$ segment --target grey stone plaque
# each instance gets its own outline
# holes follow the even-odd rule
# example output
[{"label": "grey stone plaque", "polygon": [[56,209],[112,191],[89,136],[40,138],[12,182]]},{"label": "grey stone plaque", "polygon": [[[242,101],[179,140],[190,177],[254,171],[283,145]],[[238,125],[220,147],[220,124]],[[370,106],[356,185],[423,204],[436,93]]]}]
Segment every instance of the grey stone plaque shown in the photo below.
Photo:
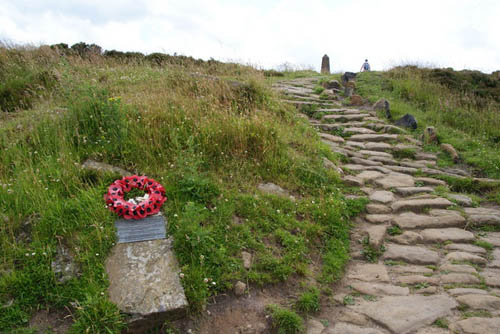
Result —
[{"label": "grey stone plaque", "polygon": [[130,220],[120,219],[114,222],[117,230],[118,243],[126,243],[162,239],[166,238],[166,227],[165,229],[166,221],[163,215],[157,215],[153,216],[149,216],[143,219],[137,220]]}]

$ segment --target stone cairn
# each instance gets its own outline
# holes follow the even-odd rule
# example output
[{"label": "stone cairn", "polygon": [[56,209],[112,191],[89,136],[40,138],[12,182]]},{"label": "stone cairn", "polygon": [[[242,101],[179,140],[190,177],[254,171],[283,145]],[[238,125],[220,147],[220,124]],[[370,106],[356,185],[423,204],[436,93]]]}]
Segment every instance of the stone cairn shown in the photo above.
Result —
[{"label": "stone cairn", "polygon": [[[351,235],[351,261],[347,267],[345,276],[335,287],[334,295],[323,306],[321,312],[308,320],[307,333],[326,334],[358,333],[363,334],[473,334],[500,333],[500,232],[496,232],[500,224],[500,206],[481,205],[465,194],[451,193],[446,182],[434,177],[447,174],[456,178],[471,177],[466,170],[439,167],[436,153],[424,152],[422,142],[409,135],[405,129],[388,123],[384,118],[379,118],[375,109],[383,110],[384,106],[347,107],[334,100],[322,100],[313,91],[318,79],[302,78],[288,82],[279,82],[273,86],[287,97],[285,101],[299,107],[305,104],[317,105],[324,114],[321,120],[309,119],[310,124],[317,129],[322,140],[332,151],[344,156],[348,162],[340,169],[328,160],[324,167],[337,169],[346,184],[359,188],[370,201],[366,208],[366,213],[356,218]],[[472,178],[482,182],[498,182],[498,180]],[[326,55],[323,59],[322,73],[325,63]],[[488,227],[484,232],[477,228]]]},{"label": "stone cairn", "polygon": [[321,74],[330,74],[330,66],[329,57],[325,54],[322,58],[321,70]]}]

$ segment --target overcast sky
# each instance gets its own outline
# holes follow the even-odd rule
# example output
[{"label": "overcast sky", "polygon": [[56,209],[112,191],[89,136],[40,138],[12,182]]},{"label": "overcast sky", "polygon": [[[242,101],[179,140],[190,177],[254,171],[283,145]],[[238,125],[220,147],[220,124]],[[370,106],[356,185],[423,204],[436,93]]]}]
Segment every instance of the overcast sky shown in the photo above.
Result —
[{"label": "overcast sky", "polygon": [[319,71],[322,55],[329,54],[332,71],[358,71],[365,58],[369,59],[373,69],[386,69],[395,65],[414,63],[431,66],[476,69],[488,72],[500,69],[500,0],[309,0],[305,1],[291,0],[199,0],[33,0],[0,0],[0,40],[17,43],[50,44],[63,42],[71,45],[80,41],[97,44],[108,50],[175,53],[206,59],[211,58],[226,61],[237,61],[267,68],[276,67],[284,63],[290,63],[296,66],[312,66]]}]

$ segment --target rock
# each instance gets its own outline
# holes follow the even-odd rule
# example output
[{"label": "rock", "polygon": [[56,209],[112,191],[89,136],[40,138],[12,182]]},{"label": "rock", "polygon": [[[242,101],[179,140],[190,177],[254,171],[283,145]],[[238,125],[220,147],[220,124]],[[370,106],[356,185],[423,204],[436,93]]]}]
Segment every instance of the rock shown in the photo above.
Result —
[{"label": "rock", "polygon": [[485,241],[496,247],[500,247],[500,232],[489,232],[487,235],[487,236],[480,237],[480,240]]},{"label": "rock", "polygon": [[323,116],[322,120],[332,120],[337,122],[341,122],[358,121],[362,120],[366,117],[369,117],[369,114],[367,114],[361,113],[363,114],[343,115],[327,115]]},{"label": "rock", "polygon": [[445,211],[449,214],[440,216],[435,216],[419,215],[412,212],[406,212],[399,215],[395,217],[393,222],[399,226],[404,229],[412,229],[429,228],[442,227],[440,228],[449,227],[457,227],[465,226],[466,221],[463,217],[458,214],[456,214],[452,211]]},{"label": "rock", "polygon": [[369,283],[363,282],[359,282],[353,281],[355,282],[350,282],[350,286],[355,290],[360,292],[364,294],[380,296],[381,295],[409,295],[409,287],[404,287],[396,286],[388,284],[376,283],[371,282]]},{"label": "rock", "polygon": [[464,252],[450,252],[452,253],[448,253],[445,257],[445,260],[449,262],[455,262],[453,261],[460,262],[469,262],[477,264],[485,264],[487,260],[479,256]]},{"label": "rock", "polygon": [[339,81],[335,80],[332,80],[325,82],[321,85],[326,89],[338,89],[338,90],[342,89],[342,86]]},{"label": "rock", "polygon": [[350,72],[346,72],[341,76],[341,80],[344,85],[348,82],[354,81],[356,78],[356,73]]},{"label": "rock", "polygon": [[364,145],[367,150],[378,151],[386,151],[391,149],[392,147],[392,145],[388,143],[380,142],[365,142]]},{"label": "rock", "polygon": [[346,146],[349,146],[353,148],[358,148],[363,149],[365,148],[365,144],[361,142],[358,142],[347,140],[345,143]]},{"label": "rock", "polygon": [[378,248],[382,245],[384,237],[386,232],[387,226],[383,225],[371,225],[366,228],[364,232],[368,235],[369,244],[373,247]]},{"label": "rock", "polygon": [[456,162],[458,162],[459,158],[459,156],[457,152],[452,145],[443,143],[443,144],[440,145],[441,149],[450,155],[451,158]]},{"label": "rock", "polygon": [[369,166],[382,166],[382,163],[374,161],[361,158],[358,158],[355,157],[351,158],[351,161],[357,164]]},{"label": "rock", "polygon": [[388,244],[386,247],[386,251],[383,255],[383,259],[385,260],[404,261],[411,264],[420,264],[424,265],[431,264],[438,264],[440,260],[439,254],[436,252],[422,247],[412,246],[405,246],[393,244]]},{"label": "rock", "polygon": [[373,193],[374,189],[370,187],[363,187],[359,189],[364,192],[367,195],[371,195],[369,194]]},{"label": "rock", "polygon": [[82,168],[96,171],[101,172],[107,172],[117,174],[123,177],[128,176],[132,176],[132,173],[121,168],[117,167],[104,163],[99,162],[89,159],[82,164]]},{"label": "rock", "polygon": [[376,132],[374,131],[369,129],[357,127],[350,127],[348,128],[344,128],[343,133],[348,134],[373,134]]},{"label": "rock", "polygon": [[437,132],[433,126],[430,126],[425,128],[423,136],[423,142],[426,144],[437,144],[438,142]]},{"label": "rock", "polygon": [[492,311],[500,310],[500,298],[493,296],[481,294],[471,294],[469,295],[463,295],[456,298],[459,303],[464,304],[473,309],[480,309]]},{"label": "rock", "polygon": [[350,105],[353,106],[360,106],[364,105],[364,101],[362,97],[358,95],[354,94],[353,93],[350,97]]},{"label": "rock", "polygon": [[369,222],[373,224],[379,224],[388,222],[392,221],[393,217],[392,215],[388,214],[370,214],[365,216],[365,219]]},{"label": "rock", "polygon": [[428,295],[435,294],[438,292],[438,288],[435,286],[428,286],[430,287],[415,289],[413,292],[413,293],[421,295]]},{"label": "rock", "polygon": [[417,159],[422,160],[437,160],[437,155],[433,153],[430,153],[420,152],[415,155],[416,160]]},{"label": "rock", "polygon": [[488,265],[488,267],[495,268],[496,268],[500,269],[500,248],[496,248],[492,253],[493,260]]},{"label": "rock", "polygon": [[325,327],[319,320],[315,319],[309,319],[307,322],[307,334],[321,334],[325,328]]},{"label": "rock", "polygon": [[371,156],[374,157],[380,157],[392,159],[393,158],[392,154],[385,152],[374,151],[368,150],[360,150],[359,153],[365,155]]},{"label": "rock", "polygon": [[51,263],[52,270],[55,274],[56,278],[58,282],[63,283],[73,278],[77,277],[80,273],[80,269],[69,249],[65,246],[61,244],[57,247],[57,251],[54,259]]},{"label": "rock", "polygon": [[448,272],[457,272],[462,273],[477,274],[477,272],[475,268],[471,266],[467,265],[460,265],[445,263],[447,264],[443,264],[440,268],[441,271]]},{"label": "rock", "polygon": [[465,252],[481,254],[482,255],[486,255],[486,251],[484,248],[468,244],[448,244],[444,246],[445,251],[446,250],[453,251],[461,251]]},{"label": "rock", "polygon": [[396,193],[397,193],[403,196],[411,196],[416,194],[425,193],[429,193],[434,191],[434,189],[430,187],[398,187],[395,189]]},{"label": "rock", "polygon": [[410,275],[406,276],[401,276],[396,279],[399,284],[407,284],[412,285],[421,283],[425,283],[435,285],[439,284],[439,279],[436,277],[431,277],[420,275]]},{"label": "rock", "polygon": [[370,321],[367,317],[363,315],[353,311],[347,308],[342,308],[338,310],[338,314],[337,321],[340,322],[345,322],[353,324],[360,326],[367,326],[370,322]]},{"label": "rock", "polygon": [[447,194],[448,198],[458,202],[456,203],[462,206],[468,207],[472,206],[473,202],[471,198],[467,196],[460,194]]},{"label": "rock", "polygon": [[480,225],[496,225],[500,224],[500,210],[487,208],[478,207],[480,208],[465,208],[464,210],[468,217],[469,222]]},{"label": "rock", "polygon": [[390,165],[392,166],[387,166],[385,167],[391,170],[391,171],[401,173],[413,175],[413,174],[417,174],[419,171],[418,169],[409,167],[398,166],[394,166]]},{"label": "rock", "polygon": [[346,185],[358,187],[362,187],[364,184],[364,183],[363,179],[350,175],[345,175],[343,178],[343,180]]},{"label": "rock", "polygon": [[416,332],[415,334],[451,334],[451,332],[449,330],[440,328],[432,327],[427,327],[429,328],[424,328]]},{"label": "rock", "polygon": [[392,296],[384,297],[375,302],[364,302],[359,305],[349,306],[351,308],[373,319],[378,323],[382,324],[394,333],[403,334],[412,332],[431,324],[438,319],[450,315],[452,310],[457,307],[456,301],[452,298],[445,295],[423,296],[417,296]]},{"label": "rock", "polygon": [[128,326],[129,332],[140,332],[162,323],[167,319],[173,319],[185,316],[188,304],[179,277],[180,271],[173,252],[173,239],[168,239],[162,239],[129,243],[120,243],[115,246],[106,261],[106,271],[110,284],[108,288],[109,299],[123,312],[132,316]]},{"label": "rock", "polygon": [[462,229],[454,228],[447,228],[443,229],[426,229],[420,232],[425,242],[434,243],[442,243],[447,241],[458,242],[472,242],[475,238],[473,233],[466,231]]},{"label": "rock", "polygon": [[358,134],[350,137],[351,142],[352,141],[360,141],[364,142],[368,141],[373,142],[386,141],[390,141],[397,140],[397,135],[389,134]]},{"label": "rock", "polygon": [[327,334],[384,334],[384,333],[377,329],[372,328],[360,327],[349,323],[337,322],[334,326],[333,328],[329,328],[324,332],[322,333]]},{"label": "rock", "polygon": [[389,282],[389,278],[386,267],[381,264],[357,264],[348,270],[347,275],[348,279],[353,279],[370,282]]},{"label": "rock", "polygon": [[411,114],[407,114],[395,122],[396,125],[404,127],[413,129],[414,131],[417,127],[417,122],[414,116],[410,115]]},{"label": "rock", "polygon": [[330,74],[330,65],[329,58],[326,54],[322,57],[321,70],[321,74]]},{"label": "rock", "polygon": [[438,185],[446,186],[446,182],[441,180],[436,179],[427,177],[419,177],[414,179],[417,182],[421,182],[425,184],[429,185],[440,186]]},{"label": "rock", "polygon": [[462,273],[449,273],[451,274],[446,274],[441,276],[441,280],[442,284],[478,284],[481,282],[480,281],[477,277],[470,274]]},{"label": "rock", "polygon": [[252,254],[245,251],[243,251],[241,255],[242,255],[243,265],[244,268],[249,270],[252,264]]},{"label": "rock", "polygon": [[393,202],[395,199],[394,195],[392,192],[386,191],[376,191],[370,195],[369,198],[372,201],[383,203],[385,204]]},{"label": "rock", "polygon": [[423,240],[422,236],[418,233],[411,231],[405,231],[405,232],[399,235],[391,237],[390,240],[396,243],[404,245],[413,245],[419,243],[421,243]]},{"label": "rock", "polygon": [[332,169],[336,171],[339,175],[343,175],[344,174],[343,170],[339,167],[335,165],[335,164],[325,157],[323,159],[323,166],[327,169]]},{"label": "rock", "polygon": [[235,284],[234,289],[234,291],[237,296],[240,296],[244,294],[246,290],[246,284],[240,281],[239,281]]},{"label": "rock", "polygon": [[492,269],[488,268],[481,273],[481,276],[484,278],[486,285],[493,287],[500,288],[500,270],[498,269]]},{"label": "rock", "polygon": [[375,184],[376,184],[386,189],[394,188],[399,187],[413,187],[414,185],[414,178],[408,175],[396,173],[391,173],[386,176],[386,177],[375,180]]},{"label": "rock", "polygon": [[391,206],[394,212],[406,210],[417,211],[421,211],[428,208],[447,208],[453,204],[448,200],[443,198],[435,198],[433,199],[417,199],[401,200],[394,202]]},{"label": "rock", "polygon": [[295,200],[295,198],[291,195],[290,195],[288,191],[273,183],[266,183],[264,184],[259,184],[257,188],[261,191],[265,193],[291,199],[291,200]]},{"label": "rock", "polygon": [[395,266],[391,267],[391,271],[398,274],[432,274],[434,271],[432,269],[422,266],[410,265],[406,266],[397,265],[399,266]]},{"label": "rock", "polygon": [[447,290],[447,293],[453,296],[457,296],[470,294],[474,294],[478,295],[479,294],[486,295],[489,293],[486,291],[481,289],[469,288],[457,288],[453,289]]},{"label": "rock", "polygon": [[[372,108],[375,110],[382,110],[387,112],[388,110],[390,113],[390,105],[388,101],[386,99],[382,98],[373,104]],[[388,117],[389,119],[392,117]]]},{"label": "rock", "polygon": [[319,133],[320,137],[323,139],[337,143],[343,143],[346,141],[341,137],[325,133]]},{"label": "rock", "polygon": [[356,86],[354,82],[346,82],[344,86],[344,95],[346,98],[350,98],[354,93],[355,89]]},{"label": "rock", "polygon": [[384,174],[377,171],[364,171],[359,174],[356,175],[356,177],[365,181],[371,181],[380,178],[384,176]]},{"label": "rock", "polygon": [[468,334],[473,334],[500,333],[500,318],[485,318],[473,317],[458,321],[456,324],[451,324],[455,327],[461,332],[459,333]]},{"label": "rock", "polygon": [[367,206],[366,204],[366,209],[369,214],[387,214],[391,212],[391,209],[388,207],[384,205],[380,204],[368,204]]}]

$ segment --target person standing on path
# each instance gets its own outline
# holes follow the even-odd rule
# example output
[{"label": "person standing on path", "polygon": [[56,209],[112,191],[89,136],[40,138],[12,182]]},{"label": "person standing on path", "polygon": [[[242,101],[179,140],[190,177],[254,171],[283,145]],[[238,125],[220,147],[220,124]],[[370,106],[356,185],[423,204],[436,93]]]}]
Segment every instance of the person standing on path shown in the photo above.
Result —
[{"label": "person standing on path", "polygon": [[365,59],[365,61],[361,67],[360,72],[366,71],[370,71],[370,66],[367,59]]}]

